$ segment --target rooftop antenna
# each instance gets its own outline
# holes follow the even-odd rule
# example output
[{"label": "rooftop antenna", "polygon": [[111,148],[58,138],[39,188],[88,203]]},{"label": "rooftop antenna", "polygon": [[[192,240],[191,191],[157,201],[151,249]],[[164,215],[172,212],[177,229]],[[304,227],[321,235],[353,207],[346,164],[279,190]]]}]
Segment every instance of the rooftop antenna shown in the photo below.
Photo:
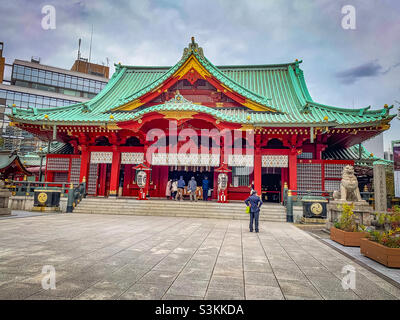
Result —
[{"label": "rooftop antenna", "polygon": [[78,63],[77,70],[79,70],[80,64],[81,54],[80,50],[81,46],[81,38],[79,38],[78,43],[78,54],[77,59]]},{"label": "rooftop antenna", "polygon": [[92,43],[93,29],[93,25],[92,23],[91,36],[90,41],[89,56],[88,62],[89,62],[88,67],[89,71],[88,69],[88,73],[90,73],[90,67],[91,53]]},{"label": "rooftop antenna", "polygon": [[77,55],[78,61],[80,59],[81,55],[80,51],[81,43],[81,38],[79,38],[78,43],[78,57]]}]

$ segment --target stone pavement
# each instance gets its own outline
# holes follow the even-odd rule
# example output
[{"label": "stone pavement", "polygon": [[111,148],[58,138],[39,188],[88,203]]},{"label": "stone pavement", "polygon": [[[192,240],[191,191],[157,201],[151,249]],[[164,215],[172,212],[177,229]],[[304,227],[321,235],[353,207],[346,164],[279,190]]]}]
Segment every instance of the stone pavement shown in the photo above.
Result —
[{"label": "stone pavement", "polygon": [[12,211],[11,215],[5,216],[0,216],[0,220],[5,219],[19,218],[23,218],[37,216],[49,215],[56,214],[60,214],[57,212],[48,212],[50,213],[38,212],[29,211],[19,210],[12,210]]},{"label": "stone pavement", "polygon": [[[263,222],[259,233],[249,233],[247,221],[146,216],[133,216],[69,214],[54,215],[0,220],[0,299],[250,299],[400,299],[400,290],[300,229],[288,223]],[[53,265],[56,271],[56,290],[42,290],[41,283],[43,277],[41,273],[43,265]],[[346,264],[356,268],[356,286],[354,290],[344,290],[341,285],[342,269]]]},{"label": "stone pavement", "polygon": [[395,282],[400,286],[400,269],[392,268],[387,267],[363,255],[358,247],[347,247],[340,244],[332,240],[328,239],[321,239],[325,242],[336,248],[368,266],[369,267],[389,278]]}]

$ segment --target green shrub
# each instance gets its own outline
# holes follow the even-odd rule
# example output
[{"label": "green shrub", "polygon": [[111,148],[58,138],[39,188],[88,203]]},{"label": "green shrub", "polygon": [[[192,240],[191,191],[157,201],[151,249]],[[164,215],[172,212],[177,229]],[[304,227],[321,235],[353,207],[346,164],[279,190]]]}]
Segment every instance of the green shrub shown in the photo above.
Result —
[{"label": "green shrub", "polygon": [[351,205],[347,204],[343,204],[342,206],[343,210],[341,215],[339,218],[339,220],[334,223],[334,227],[341,230],[349,232],[353,232],[364,231],[366,227],[362,225],[358,225],[356,221],[356,217],[353,210],[355,205],[351,204]]}]

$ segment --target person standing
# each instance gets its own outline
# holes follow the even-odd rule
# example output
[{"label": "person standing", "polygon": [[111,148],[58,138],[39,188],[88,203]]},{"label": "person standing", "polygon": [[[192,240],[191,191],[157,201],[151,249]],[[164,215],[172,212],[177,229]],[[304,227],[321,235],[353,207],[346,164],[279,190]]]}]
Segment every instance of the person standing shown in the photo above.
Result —
[{"label": "person standing", "polygon": [[172,199],[176,200],[178,188],[177,184],[177,180],[175,179],[173,179],[171,186],[171,191]]},{"label": "person standing", "polygon": [[203,198],[204,201],[207,201],[208,199],[209,183],[208,177],[206,176],[205,176],[202,182]]},{"label": "person standing", "polygon": [[195,177],[192,177],[188,184],[188,188],[190,193],[190,202],[191,200],[192,202],[194,197],[194,201],[196,201],[197,202],[196,190],[197,188],[197,183],[195,179]]},{"label": "person standing", "polygon": [[259,231],[259,217],[260,207],[262,206],[262,202],[260,198],[257,194],[257,190],[253,190],[250,197],[249,197],[244,201],[248,207],[249,205],[250,207],[250,222],[249,226],[250,232],[253,232],[253,221],[255,221],[255,232],[258,233]]},{"label": "person standing", "polygon": [[183,176],[180,176],[180,178],[177,183],[178,191],[178,193],[176,199],[183,200],[183,194],[185,185],[185,181],[183,180]]},{"label": "person standing", "polygon": [[167,199],[170,199],[171,197],[171,191],[172,183],[172,179],[169,179],[166,186],[166,190],[165,194]]}]

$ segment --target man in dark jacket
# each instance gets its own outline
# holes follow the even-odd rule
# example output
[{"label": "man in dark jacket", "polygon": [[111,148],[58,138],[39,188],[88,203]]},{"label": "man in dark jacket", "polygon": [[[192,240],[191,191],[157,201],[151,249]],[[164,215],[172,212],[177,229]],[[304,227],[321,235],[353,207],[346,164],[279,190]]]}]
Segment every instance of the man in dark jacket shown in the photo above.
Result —
[{"label": "man in dark jacket", "polygon": [[179,179],[177,184],[178,188],[178,190],[177,199],[182,200],[183,200],[183,193],[185,185],[185,181],[183,180],[183,176],[180,176],[180,179]]},{"label": "man in dark jacket", "polygon": [[206,201],[208,200],[209,182],[208,177],[206,176],[205,176],[202,182],[203,196],[203,200]]},{"label": "man in dark jacket", "polygon": [[257,191],[253,190],[250,197],[248,197],[245,201],[246,205],[251,207],[250,208],[250,222],[249,229],[250,227],[250,232],[253,232],[253,220],[255,220],[255,232],[259,233],[259,225],[258,227],[259,221],[259,216],[260,208],[262,204],[262,202],[259,196],[257,196]]}]

